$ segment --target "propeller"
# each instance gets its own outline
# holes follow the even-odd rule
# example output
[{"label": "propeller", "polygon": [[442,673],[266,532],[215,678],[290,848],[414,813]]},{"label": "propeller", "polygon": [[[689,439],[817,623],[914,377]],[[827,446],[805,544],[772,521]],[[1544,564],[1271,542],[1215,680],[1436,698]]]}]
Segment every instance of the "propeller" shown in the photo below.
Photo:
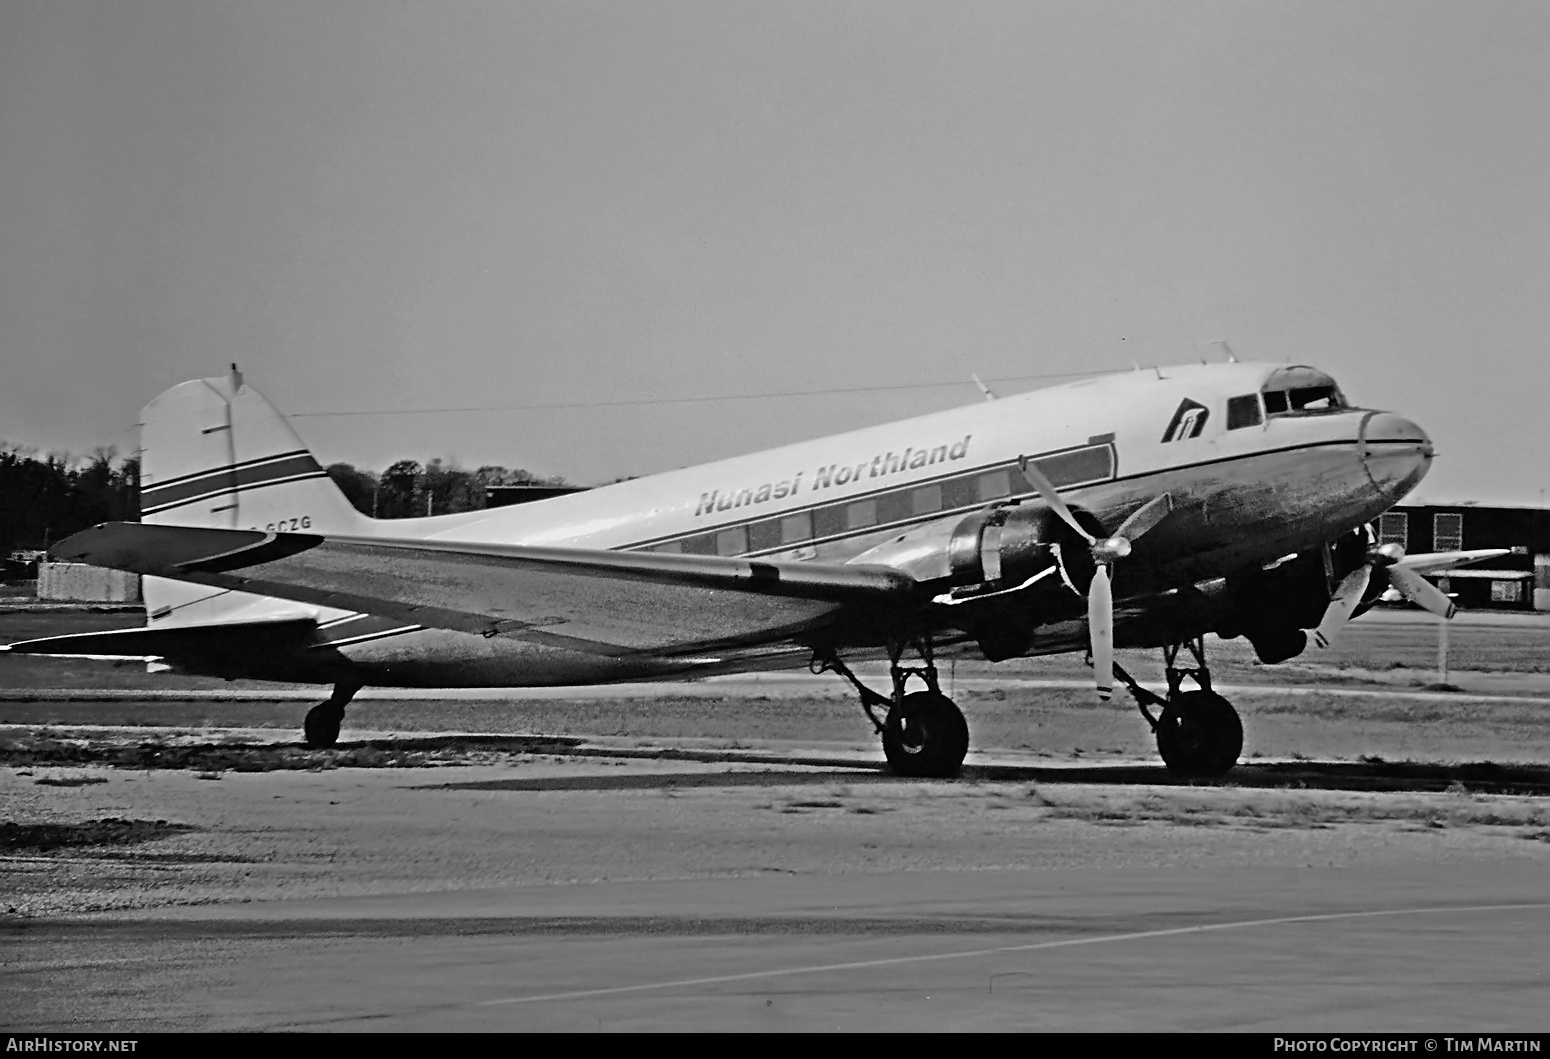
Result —
[{"label": "propeller", "polygon": [[1134,541],[1155,527],[1173,509],[1170,494],[1161,494],[1134,511],[1112,536],[1099,539],[1083,526],[1047,478],[1030,459],[1024,457],[1018,462],[1022,473],[1050,508],[1087,543],[1096,568],[1088,592],[1088,623],[1097,694],[1100,700],[1109,701],[1113,687],[1113,620],[1112,565],[1131,553]]},{"label": "propeller", "polygon": [[1337,588],[1314,634],[1314,642],[1319,648],[1328,649],[1343,629],[1366,592],[1375,568],[1384,568],[1390,585],[1409,601],[1445,619],[1451,619],[1457,609],[1446,594],[1422,577],[1412,566],[1433,561],[1432,557],[1408,559],[1399,544],[1389,543],[1368,551],[1368,561],[1347,575]]}]

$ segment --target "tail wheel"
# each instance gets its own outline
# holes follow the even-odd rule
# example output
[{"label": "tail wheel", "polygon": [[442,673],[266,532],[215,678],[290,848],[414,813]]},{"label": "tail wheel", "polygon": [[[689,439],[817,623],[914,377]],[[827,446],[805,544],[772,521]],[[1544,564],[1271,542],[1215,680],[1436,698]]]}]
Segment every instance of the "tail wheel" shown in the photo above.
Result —
[{"label": "tail wheel", "polygon": [[1201,690],[1181,693],[1170,697],[1156,725],[1156,736],[1159,753],[1170,772],[1181,777],[1211,778],[1223,775],[1235,765],[1242,750],[1243,730],[1237,712],[1226,699],[1210,691]]},{"label": "tail wheel", "polygon": [[958,775],[968,748],[969,738],[967,723],[962,713],[946,696],[931,691],[921,691],[906,696],[902,704],[890,710],[883,724],[882,742],[885,755],[893,771],[899,776],[949,778]]},{"label": "tail wheel", "polygon": [[304,730],[305,744],[308,748],[317,749],[331,748],[337,745],[340,730],[345,711],[344,706],[335,704],[333,700],[326,700],[309,710],[304,719]]}]

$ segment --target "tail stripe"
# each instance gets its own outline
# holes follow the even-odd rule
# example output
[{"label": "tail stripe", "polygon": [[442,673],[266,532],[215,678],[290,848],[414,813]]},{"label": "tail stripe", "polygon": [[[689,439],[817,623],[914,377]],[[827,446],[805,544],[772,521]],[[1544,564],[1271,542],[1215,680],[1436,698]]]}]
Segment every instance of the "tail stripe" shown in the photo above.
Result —
[{"label": "tail stripe", "polygon": [[326,477],[326,473],[309,453],[304,451],[224,467],[153,486],[141,492],[141,515],[158,513],[190,503],[227,493],[244,491],[287,482]]},{"label": "tail stripe", "polygon": [[229,464],[163,480],[146,487],[147,491],[156,490],[210,476],[248,468],[283,460],[310,455],[307,449],[297,449],[290,451]]}]

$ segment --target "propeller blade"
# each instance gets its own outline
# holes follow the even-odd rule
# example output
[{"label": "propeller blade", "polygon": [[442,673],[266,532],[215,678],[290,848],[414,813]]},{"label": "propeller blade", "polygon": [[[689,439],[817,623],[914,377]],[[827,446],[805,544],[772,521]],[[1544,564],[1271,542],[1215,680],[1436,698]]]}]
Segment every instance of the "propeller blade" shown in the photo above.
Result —
[{"label": "propeller blade", "polygon": [[1446,619],[1453,618],[1456,608],[1448,596],[1409,567],[1396,564],[1387,570],[1389,581],[1402,595],[1413,603]]},{"label": "propeller blade", "polygon": [[1173,503],[1169,493],[1163,493],[1145,504],[1130,515],[1113,535],[1133,542],[1152,529],[1173,510]]},{"label": "propeller blade", "polygon": [[1337,588],[1313,636],[1314,643],[1323,650],[1329,648],[1349,620],[1353,612],[1361,600],[1369,584],[1372,571],[1372,564],[1365,564],[1345,577]]},{"label": "propeller blade", "polygon": [[1113,613],[1112,592],[1107,565],[1098,564],[1089,591],[1088,620],[1097,694],[1101,701],[1110,701],[1114,681],[1113,652]]},{"label": "propeller blade", "polygon": [[1025,478],[1039,493],[1049,507],[1072,528],[1090,545],[1096,543],[1096,538],[1076,520],[1074,515],[1051,483],[1037,467],[1033,461],[1024,456],[1019,461],[1019,466]]},{"label": "propeller blade", "polygon": [[1401,566],[1420,574],[1435,573],[1451,567],[1468,565],[1476,562],[1509,554],[1510,549],[1479,549],[1475,550],[1443,552],[1439,553],[1423,553],[1401,556],[1394,565]]}]

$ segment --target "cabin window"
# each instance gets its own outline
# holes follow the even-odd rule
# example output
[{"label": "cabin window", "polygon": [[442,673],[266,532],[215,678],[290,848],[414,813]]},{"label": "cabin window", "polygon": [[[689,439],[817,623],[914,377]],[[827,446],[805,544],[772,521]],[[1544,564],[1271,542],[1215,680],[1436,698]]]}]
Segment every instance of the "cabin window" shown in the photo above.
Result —
[{"label": "cabin window", "polygon": [[1262,424],[1260,400],[1258,393],[1229,398],[1227,405],[1227,430],[1233,430]]},{"label": "cabin window", "polygon": [[654,552],[665,553],[682,553],[683,549],[683,545],[682,541],[670,541],[652,546],[649,550]]},{"label": "cabin window", "polygon": [[784,517],[780,521],[780,541],[784,544],[791,544],[805,542],[813,537],[813,522],[811,512],[801,512],[796,514]]},{"label": "cabin window", "polygon": [[733,556],[740,555],[748,551],[748,536],[747,527],[739,526],[718,532],[715,536],[716,553],[723,556]]},{"label": "cabin window", "polygon": [[912,491],[911,496],[914,514],[918,515],[935,513],[943,509],[943,496],[941,487],[938,483],[917,488]]},{"label": "cabin window", "polygon": [[950,509],[973,506],[978,502],[978,488],[974,479],[966,477],[948,480],[942,484],[943,503],[945,508]]},{"label": "cabin window", "polygon": [[978,485],[979,501],[992,501],[1007,497],[1011,493],[1009,472],[1005,469],[980,475],[978,479]]},{"label": "cabin window", "polygon": [[857,529],[869,527],[877,524],[877,505],[875,499],[869,499],[850,503],[846,508],[846,519],[847,529]]},{"label": "cabin window", "polygon": [[889,524],[906,520],[914,513],[911,498],[907,491],[896,490],[877,497],[877,516],[880,524]]},{"label": "cabin window", "polygon": [[779,520],[769,519],[749,525],[749,545],[751,551],[763,551],[778,547],[781,543],[781,530]]},{"label": "cabin window", "polygon": [[843,534],[847,528],[847,522],[844,505],[832,505],[827,507],[817,509],[813,513],[813,523],[814,537],[825,538]]},{"label": "cabin window", "polygon": [[693,554],[716,554],[716,535],[712,533],[703,533],[684,539],[681,543],[683,552]]},{"label": "cabin window", "polygon": [[1390,512],[1382,515],[1379,524],[1379,544],[1395,543],[1404,548],[1408,548],[1408,514],[1403,512]]},{"label": "cabin window", "polygon": [[1463,550],[1463,513],[1436,513],[1434,517],[1432,550],[1438,552]]}]

